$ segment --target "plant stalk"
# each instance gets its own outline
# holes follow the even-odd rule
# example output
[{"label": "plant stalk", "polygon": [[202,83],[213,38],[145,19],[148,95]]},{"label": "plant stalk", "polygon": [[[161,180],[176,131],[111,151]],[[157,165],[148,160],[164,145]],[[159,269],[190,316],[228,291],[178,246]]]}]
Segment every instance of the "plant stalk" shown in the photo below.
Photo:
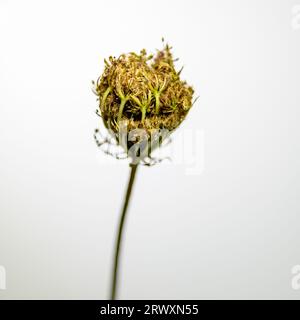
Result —
[{"label": "plant stalk", "polygon": [[112,275],[111,291],[110,296],[111,300],[115,300],[116,298],[118,286],[118,281],[119,261],[122,242],[122,237],[124,226],[127,210],[130,199],[133,186],[136,174],[138,164],[131,164],[130,167],[131,165],[130,175],[127,187],[126,195],[124,201],[122,211],[120,218],[118,227],[118,231],[115,246],[114,257]]}]

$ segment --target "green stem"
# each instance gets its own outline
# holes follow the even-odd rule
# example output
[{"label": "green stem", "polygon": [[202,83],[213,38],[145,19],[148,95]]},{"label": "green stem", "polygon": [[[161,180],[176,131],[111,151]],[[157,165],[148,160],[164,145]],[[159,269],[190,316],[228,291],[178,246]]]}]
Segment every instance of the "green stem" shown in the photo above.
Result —
[{"label": "green stem", "polygon": [[156,109],[156,114],[160,113],[159,112],[160,104],[160,93],[157,92],[154,94],[155,98],[155,102],[156,106],[155,111]]},{"label": "green stem", "polygon": [[143,123],[145,119],[146,115],[147,105],[143,105],[141,108],[142,116],[141,120],[142,122]]},{"label": "green stem", "polygon": [[118,281],[118,269],[120,252],[122,240],[122,236],[124,224],[126,216],[128,206],[135,178],[138,164],[131,164],[130,178],[129,179],[126,194],[124,201],[122,212],[119,223],[117,236],[115,246],[115,250],[113,266],[112,282],[111,287],[111,292],[110,296],[111,300],[115,300],[116,298],[117,289]]},{"label": "green stem", "polygon": [[118,124],[121,120],[123,112],[124,107],[128,99],[127,98],[123,98],[122,100],[121,98],[121,103],[120,103],[118,116],[117,120]]},{"label": "green stem", "polygon": [[111,91],[111,87],[108,87],[104,93],[102,97],[101,105],[104,106],[105,104],[106,99],[108,95]]}]

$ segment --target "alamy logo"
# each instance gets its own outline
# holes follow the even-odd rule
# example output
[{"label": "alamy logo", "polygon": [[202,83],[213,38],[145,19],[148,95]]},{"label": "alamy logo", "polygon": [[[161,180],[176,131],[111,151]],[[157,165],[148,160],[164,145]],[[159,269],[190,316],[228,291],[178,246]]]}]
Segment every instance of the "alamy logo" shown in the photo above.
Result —
[{"label": "alamy logo", "polygon": [[291,285],[294,290],[300,290],[300,265],[295,265],[292,269],[291,271],[293,275]]},{"label": "alamy logo", "polygon": [[5,290],[6,288],[6,271],[4,267],[0,265],[0,290]]}]

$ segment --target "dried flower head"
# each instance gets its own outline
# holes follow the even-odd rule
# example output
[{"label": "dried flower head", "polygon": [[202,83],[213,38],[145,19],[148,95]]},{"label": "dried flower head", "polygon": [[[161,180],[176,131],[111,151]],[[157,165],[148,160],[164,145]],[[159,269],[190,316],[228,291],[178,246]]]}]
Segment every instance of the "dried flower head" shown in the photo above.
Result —
[{"label": "dried flower head", "polygon": [[[139,155],[148,156],[151,151],[141,148],[141,141],[147,142],[151,139],[151,150],[158,146],[158,138],[160,130],[166,130],[170,133],[177,128],[186,116],[193,103],[192,101],[194,92],[193,88],[180,79],[181,70],[177,72],[174,66],[174,60],[171,52],[171,48],[166,44],[162,50],[157,52],[155,56],[147,54],[145,49],[141,50],[140,55],[133,52],[126,54],[122,54],[117,58],[110,56],[108,61],[104,60],[105,64],[105,68],[103,73],[94,84],[94,91],[99,98],[99,104],[100,114],[103,120],[105,127],[115,134],[116,141],[128,152],[132,148],[133,144],[140,143],[139,148]],[[125,127],[127,133],[133,133],[129,140],[127,135],[124,143],[122,141],[121,134]],[[132,153],[128,156],[133,157]]]}]

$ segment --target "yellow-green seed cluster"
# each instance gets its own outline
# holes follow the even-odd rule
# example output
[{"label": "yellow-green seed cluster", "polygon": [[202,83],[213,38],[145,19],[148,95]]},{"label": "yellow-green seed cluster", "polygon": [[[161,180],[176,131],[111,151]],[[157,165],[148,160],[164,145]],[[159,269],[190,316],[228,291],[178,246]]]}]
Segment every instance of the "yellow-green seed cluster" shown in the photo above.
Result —
[{"label": "yellow-green seed cluster", "polygon": [[94,88],[95,92],[99,98],[100,113],[106,127],[107,128],[118,134],[121,122],[125,124],[128,131],[135,129],[143,129],[150,133],[154,130],[161,129],[172,131],[178,127],[185,117],[192,105],[192,102],[194,90],[184,81],[180,80],[180,73],[175,70],[173,57],[169,46],[167,45],[155,55],[148,55],[144,49],[138,54],[132,52],[128,54],[123,54],[117,58],[113,57],[109,57],[109,61],[105,60],[105,68],[103,73],[94,84]]}]

